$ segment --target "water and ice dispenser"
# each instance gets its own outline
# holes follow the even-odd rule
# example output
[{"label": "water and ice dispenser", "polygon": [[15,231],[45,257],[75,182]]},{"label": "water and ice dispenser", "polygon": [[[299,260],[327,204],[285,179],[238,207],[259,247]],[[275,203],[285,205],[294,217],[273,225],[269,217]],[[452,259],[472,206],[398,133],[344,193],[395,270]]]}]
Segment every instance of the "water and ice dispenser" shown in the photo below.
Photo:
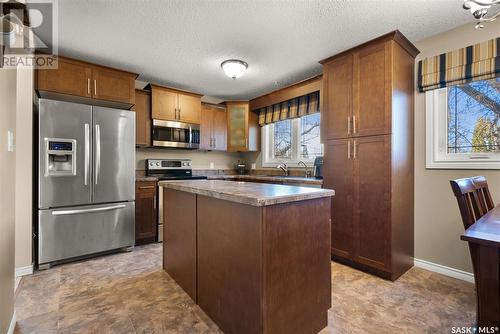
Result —
[{"label": "water and ice dispenser", "polygon": [[51,138],[46,138],[45,141],[45,176],[71,176],[76,175],[76,140],[71,139]]}]

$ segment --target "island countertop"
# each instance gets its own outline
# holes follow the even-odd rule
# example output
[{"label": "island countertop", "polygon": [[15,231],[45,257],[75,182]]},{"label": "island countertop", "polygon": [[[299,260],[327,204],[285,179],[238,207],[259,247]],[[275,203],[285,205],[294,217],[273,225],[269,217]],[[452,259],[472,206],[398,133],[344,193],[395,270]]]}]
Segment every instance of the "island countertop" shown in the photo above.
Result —
[{"label": "island countertop", "polygon": [[177,181],[162,181],[158,184],[167,188],[196,194],[240,203],[255,206],[265,206],[313,199],[334,196],[334,191],[329,189],[325,189],[260,183],[216,180],[181,180]]}]

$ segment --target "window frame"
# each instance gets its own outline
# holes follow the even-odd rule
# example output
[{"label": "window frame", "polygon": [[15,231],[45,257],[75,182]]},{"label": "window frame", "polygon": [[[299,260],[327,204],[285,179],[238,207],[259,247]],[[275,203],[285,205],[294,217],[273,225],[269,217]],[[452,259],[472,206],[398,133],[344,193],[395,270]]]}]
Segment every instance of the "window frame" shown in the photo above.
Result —
[{"label": "window frame", "polygon": [[448,126],[447,122],[448,112],[448,87],[432,90],[426,92],[426,162],[426,169],[500,169],[500,153],[447,153],[448,139]]},{"label": "window frame", "polygon": [[312,167],[314,163],[314,158],[300,158],[301,138],[300,138],[301,116],[290,120],[292,124],[292,150],[291,159],[278,159],[274,158],[274,131],[275,123],[268,124],[261,127],[262,151],[262,167],[275,167],[280,163],[284,163],[290,167],[299,167],[304,165],[299,165],[300,161],[304,162],[308,167]]}]

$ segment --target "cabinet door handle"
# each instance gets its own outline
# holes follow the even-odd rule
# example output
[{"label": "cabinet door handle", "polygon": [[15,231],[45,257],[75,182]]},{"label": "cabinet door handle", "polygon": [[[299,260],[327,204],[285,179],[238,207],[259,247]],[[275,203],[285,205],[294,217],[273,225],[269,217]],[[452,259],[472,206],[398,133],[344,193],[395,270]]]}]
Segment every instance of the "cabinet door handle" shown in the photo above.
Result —
[{"label": "cabinet door handle", "polygon": [[348,136],[351,132],[351,118],[349,115],[347,118],[347,130]]},{"label": "cabinet door handle", "polygon": [[153,189],[156,187],[154,186],[139,186],[139,189]]},{"label": "cabinet door handle", "polygon": [[156,202],[156,194],[153,199],[154,207],[154,209],[156,209],[156,205],[157,207]]},{"label": "cabinet door handle", "polygon": [[357,142],[358,141],[354,140],[353,153],[353,158],[356,159],[357,157]]},{"label": "cabinet door handle", "polygon": [[350,140],[348,140],[347,145],[347,158],[350,159],[351,159],[351,147],[350,142],[351,144]]},{"label": "cabinet door handle", "polygon": [[90,89],[91,89],[90,87],[90,83],[91,79],[89,77],[87,80],[87,94],[89,95],[91,94]]},{"label": "cabinet door handle", "polygon": [[182,119],[181,118],[181,110],[179,107],[178,112],[178,120]]},{"label": "cabinet door handle", "polygon": [[355,135],[357,131],[356,126],[356,117],[355,115],[351,116],[353,117],[353,132]]},{"label": "cabinet door handle", "polygon": [[94,79],[94,95],[97,96],[97,88],[96,79]]},{"label": "cabinet door handle", "polygon": [[213,141],[213,146],[215,149],[216,145],[216,139],[214,136]]}]

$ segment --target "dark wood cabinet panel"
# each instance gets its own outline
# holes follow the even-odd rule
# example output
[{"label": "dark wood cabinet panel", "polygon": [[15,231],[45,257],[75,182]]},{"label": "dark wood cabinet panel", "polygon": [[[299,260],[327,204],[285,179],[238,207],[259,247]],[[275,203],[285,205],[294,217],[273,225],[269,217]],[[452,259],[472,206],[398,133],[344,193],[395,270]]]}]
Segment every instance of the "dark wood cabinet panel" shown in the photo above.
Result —
[{"label": "dark wood cabinet panel", "polygon": [[151,181],[145,182],[139,180],[136,184],[135,217],[135,234],[136,244],[140,244],[155,241],[157,236],[157,220],[156,197],[157,187],[156,182]]},{"label": "dark wood cabinet panel", "polygon": [[329,141],[325,144],[324,156],[324,165],[329,167],[325,169],[323,188],[334,189],[336,195],[331,199],[332,203],[332,253],[341,256],[352,259],[354,255],[354,167],[351,149],[351,140],[345,139]]},{"label": "dark wood cabinet panel", "polygon": [[384,270],[390,270],[389,253],[391,230],[390,179],[391,175],[390,136],[371,136],[353,139],[353,153],[355,164],[356,179],[354,183],[356,200],[356,235],[354,239],[357,240],[357,261]]},{"label": "dark wood cabinet panel", "polygon": [[322,139],[325,143],[324,186],[337,190],[332,202],[332,255],[335,259],[386,278],[396,279],[413,266],[413,167],[413,134],[414,57],[419,52],[400,32],[395,31],[320,62],[324,65],[322,94],[323,98],[322,117],[325,121],[322,127]]},{"label": "dark wood cabinet panel", "polygon": [[197,216],[196,210],[197,204],[197,194],[184,192],[163,188],[164,232],[163,243],[163,267],[169,274],[184,290],[194,301],[198,301],[197,292]]},{"label": "dark wood cabinet panel", "polygon": [[392,42],[388,41],[377,45],[367,47],[355,53],[354,52],[353,71],[353,107],[352,130],[353,136],[365,136],[387,134],[391,133],[391,108],[390,103],[391,93],[390,50],[386,53],[386,47]]},{"label": "dark wood cabinet panel", "polygon": [[135,102],[135,75],[115,70],[102,67],[94,67],[92,70],[93,87],[92,88],[94,98],[104,100],[127,103],[134,104]]},{"label": "dark wood cabinet panel", "polygon": [[36,89],[46,91],[82,97],[86,97],[90,98],[92,95],[92,68],[88,64],[60,57],[58,59],[58,69],[43,69],[37,70]]},{"label": "dark wood cabinet panel", "polygon": [[324,65],[323,83],[324,87],[322,93],[324,101],[322,105],[324,111],[322,116],[326,124],[323,128],[326,132],[323,137],[328,140],[348,137],[351,133],[352,123],[352,102],[353,58],[351,54],[346,56],[336,59],[330,63]]},{"label": "dark wood cabinet panel", "polygon": [[135,90],[135,95],[136,93],[134,110],[136,113],[136,145],[141,146],[151,146],[151,97],[150,92],[145,91],[141,90]]}]

